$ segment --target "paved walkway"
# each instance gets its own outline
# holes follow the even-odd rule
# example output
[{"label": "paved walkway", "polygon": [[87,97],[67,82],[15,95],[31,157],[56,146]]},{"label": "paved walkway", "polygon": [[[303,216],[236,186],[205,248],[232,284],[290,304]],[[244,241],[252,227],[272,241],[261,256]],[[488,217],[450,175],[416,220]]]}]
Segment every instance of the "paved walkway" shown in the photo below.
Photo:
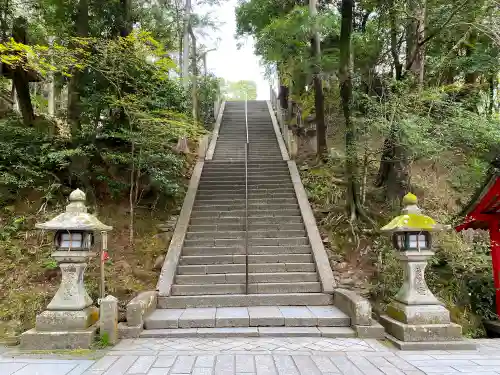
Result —
[{"label": "paved walkway", "polygon": [[180,338],[178,339],[137,339],[123,340],[98,360],[64,359],[57,357],[38,359],[34,357],[7,351],[0,355],[0,375],[122,375],[126,374],[157,375],[189,374],[196,375],[244,375],[331,375],[335,374],[358,375],[410,375],[429,374],[444,375],[455,374],[500,375],[500,340],[476,340],[479,346],[477,351],[448,351],[403,352],[392,349],[375,340],[311,338],[229,338],[225,339],[193,338]]}]

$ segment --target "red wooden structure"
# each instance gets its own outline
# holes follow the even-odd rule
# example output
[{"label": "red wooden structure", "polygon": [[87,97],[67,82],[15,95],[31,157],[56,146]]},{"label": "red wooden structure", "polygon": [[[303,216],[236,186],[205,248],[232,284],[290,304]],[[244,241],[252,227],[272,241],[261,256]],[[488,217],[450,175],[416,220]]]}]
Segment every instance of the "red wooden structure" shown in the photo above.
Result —
[{"label": "red wooden structure", "polygon": [[468,229],[482,229],[489,230],[494,283],[496,298],[496,304],[497,314],[500,319],[500,170],[496,168],[492,168],[485,183],[472,200],[466,209],[462,213],[464,218],[463,222],[454,228],[459,232]]}]

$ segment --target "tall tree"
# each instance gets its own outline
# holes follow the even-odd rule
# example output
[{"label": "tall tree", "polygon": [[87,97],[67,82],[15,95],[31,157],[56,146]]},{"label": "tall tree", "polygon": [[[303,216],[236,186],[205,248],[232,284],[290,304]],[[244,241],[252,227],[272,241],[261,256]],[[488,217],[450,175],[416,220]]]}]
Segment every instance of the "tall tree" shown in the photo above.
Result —
[{"label": "tall tree", "polygon": [[[68,121],[71,127],[71,133],[73,137],[77,136],[80,130],[81,124],[81,115],[82,111],[81,104],[81,93],[83,89],[83,83],[85,72],[75,67],[72,71],[72,75],[68,87]],[[79,0],[76,10],[75,25],[76,37],[85,38],[89,36],[89,0]]]},{"label": "tall tree", "polygon": [[346,200],[351,222],[355,221],[362,212],[361,207],[359,193],[357,150],[356,128],[352,120],[352,115],[351,111],[352,103],[352,83],[351,50],[351,40],[353,25],[353,18],[354,0],[342,0],[341,9],[341,27],[339,48],[340,48],[339,74],[341,102],[345,125],[346,164],[345,164],[347,180]]},{"label": "tall tree", "polygon": [[[327,151],[326,136],[326,131],[325,116],[323,87],[321,75],[321,54],[320,37],[316,21],[315,19],[313,26],[313,37],[311,41],[311,47],[313,60],[312,63],[312,67],[315,103],[315,117],[317,140],[317,154],[321,156]],[[317,16],[317,0],[309,0],[309,11],[312,18]]]}]

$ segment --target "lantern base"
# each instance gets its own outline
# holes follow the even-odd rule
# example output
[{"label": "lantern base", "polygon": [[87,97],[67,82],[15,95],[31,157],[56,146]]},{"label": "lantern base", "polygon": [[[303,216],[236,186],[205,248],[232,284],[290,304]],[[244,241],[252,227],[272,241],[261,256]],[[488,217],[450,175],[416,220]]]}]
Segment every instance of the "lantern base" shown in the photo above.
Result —
[{"label": "lantern base", "polygon": [[394,319],[386,315],[382,315],[380,321],[388,334],[403,342],[432,342],[455,341],[463,341],[462,334],[462,327],[459,325],[454,323],[440,324],[407,324]]},{"label": "lantern base", "polygon": [[21,336],[20,343],[21,349],[28,350],[50,350],[73,349],[89,349],[94,341],[95,336],[97,329],[97,325],[93,325],[85,330],[77,331],[39,331],[34,329],[24,332]]},{"label": "lantern base", "polygon": [[386,339],[390,341],[397,349],[402,350],[410,351],[433,350],[476,350],[477,348],[476,344],[468,340],[454,341],[438,341],[416,342],[408,342],[402,341],[386,333]]},{"label": "lantern base", "polygon": [[393,300],[387,307],[386,312],[389,317],[406,324],[416,325],[427,324],[450,324],[450,315],[448,310],[443,305],[407,305]]},{"label": "lantern base", "polygon": [[92,306],[79,311],[57,311],[47,310],[36,316],[36,322],[35,326],[38,331],[73,331],[84,330],[93,325],[97,322],[99,315],[98,308]]}]

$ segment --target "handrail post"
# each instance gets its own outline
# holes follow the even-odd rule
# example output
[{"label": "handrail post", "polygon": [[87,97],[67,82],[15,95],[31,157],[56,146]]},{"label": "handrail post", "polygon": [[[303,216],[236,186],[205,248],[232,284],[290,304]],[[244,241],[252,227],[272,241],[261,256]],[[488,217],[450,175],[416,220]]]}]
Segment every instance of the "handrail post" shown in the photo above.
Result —
[{"label": "handrail post", "polygon": [[248,270],[248,158],[249,140],[248,127],[247,104],[247,94],[245,91],[245,127],[246,131],[245,154],[245,273],[246,277],[245,286],[245,293],[248,294],[248,283],[249,279]]}]

